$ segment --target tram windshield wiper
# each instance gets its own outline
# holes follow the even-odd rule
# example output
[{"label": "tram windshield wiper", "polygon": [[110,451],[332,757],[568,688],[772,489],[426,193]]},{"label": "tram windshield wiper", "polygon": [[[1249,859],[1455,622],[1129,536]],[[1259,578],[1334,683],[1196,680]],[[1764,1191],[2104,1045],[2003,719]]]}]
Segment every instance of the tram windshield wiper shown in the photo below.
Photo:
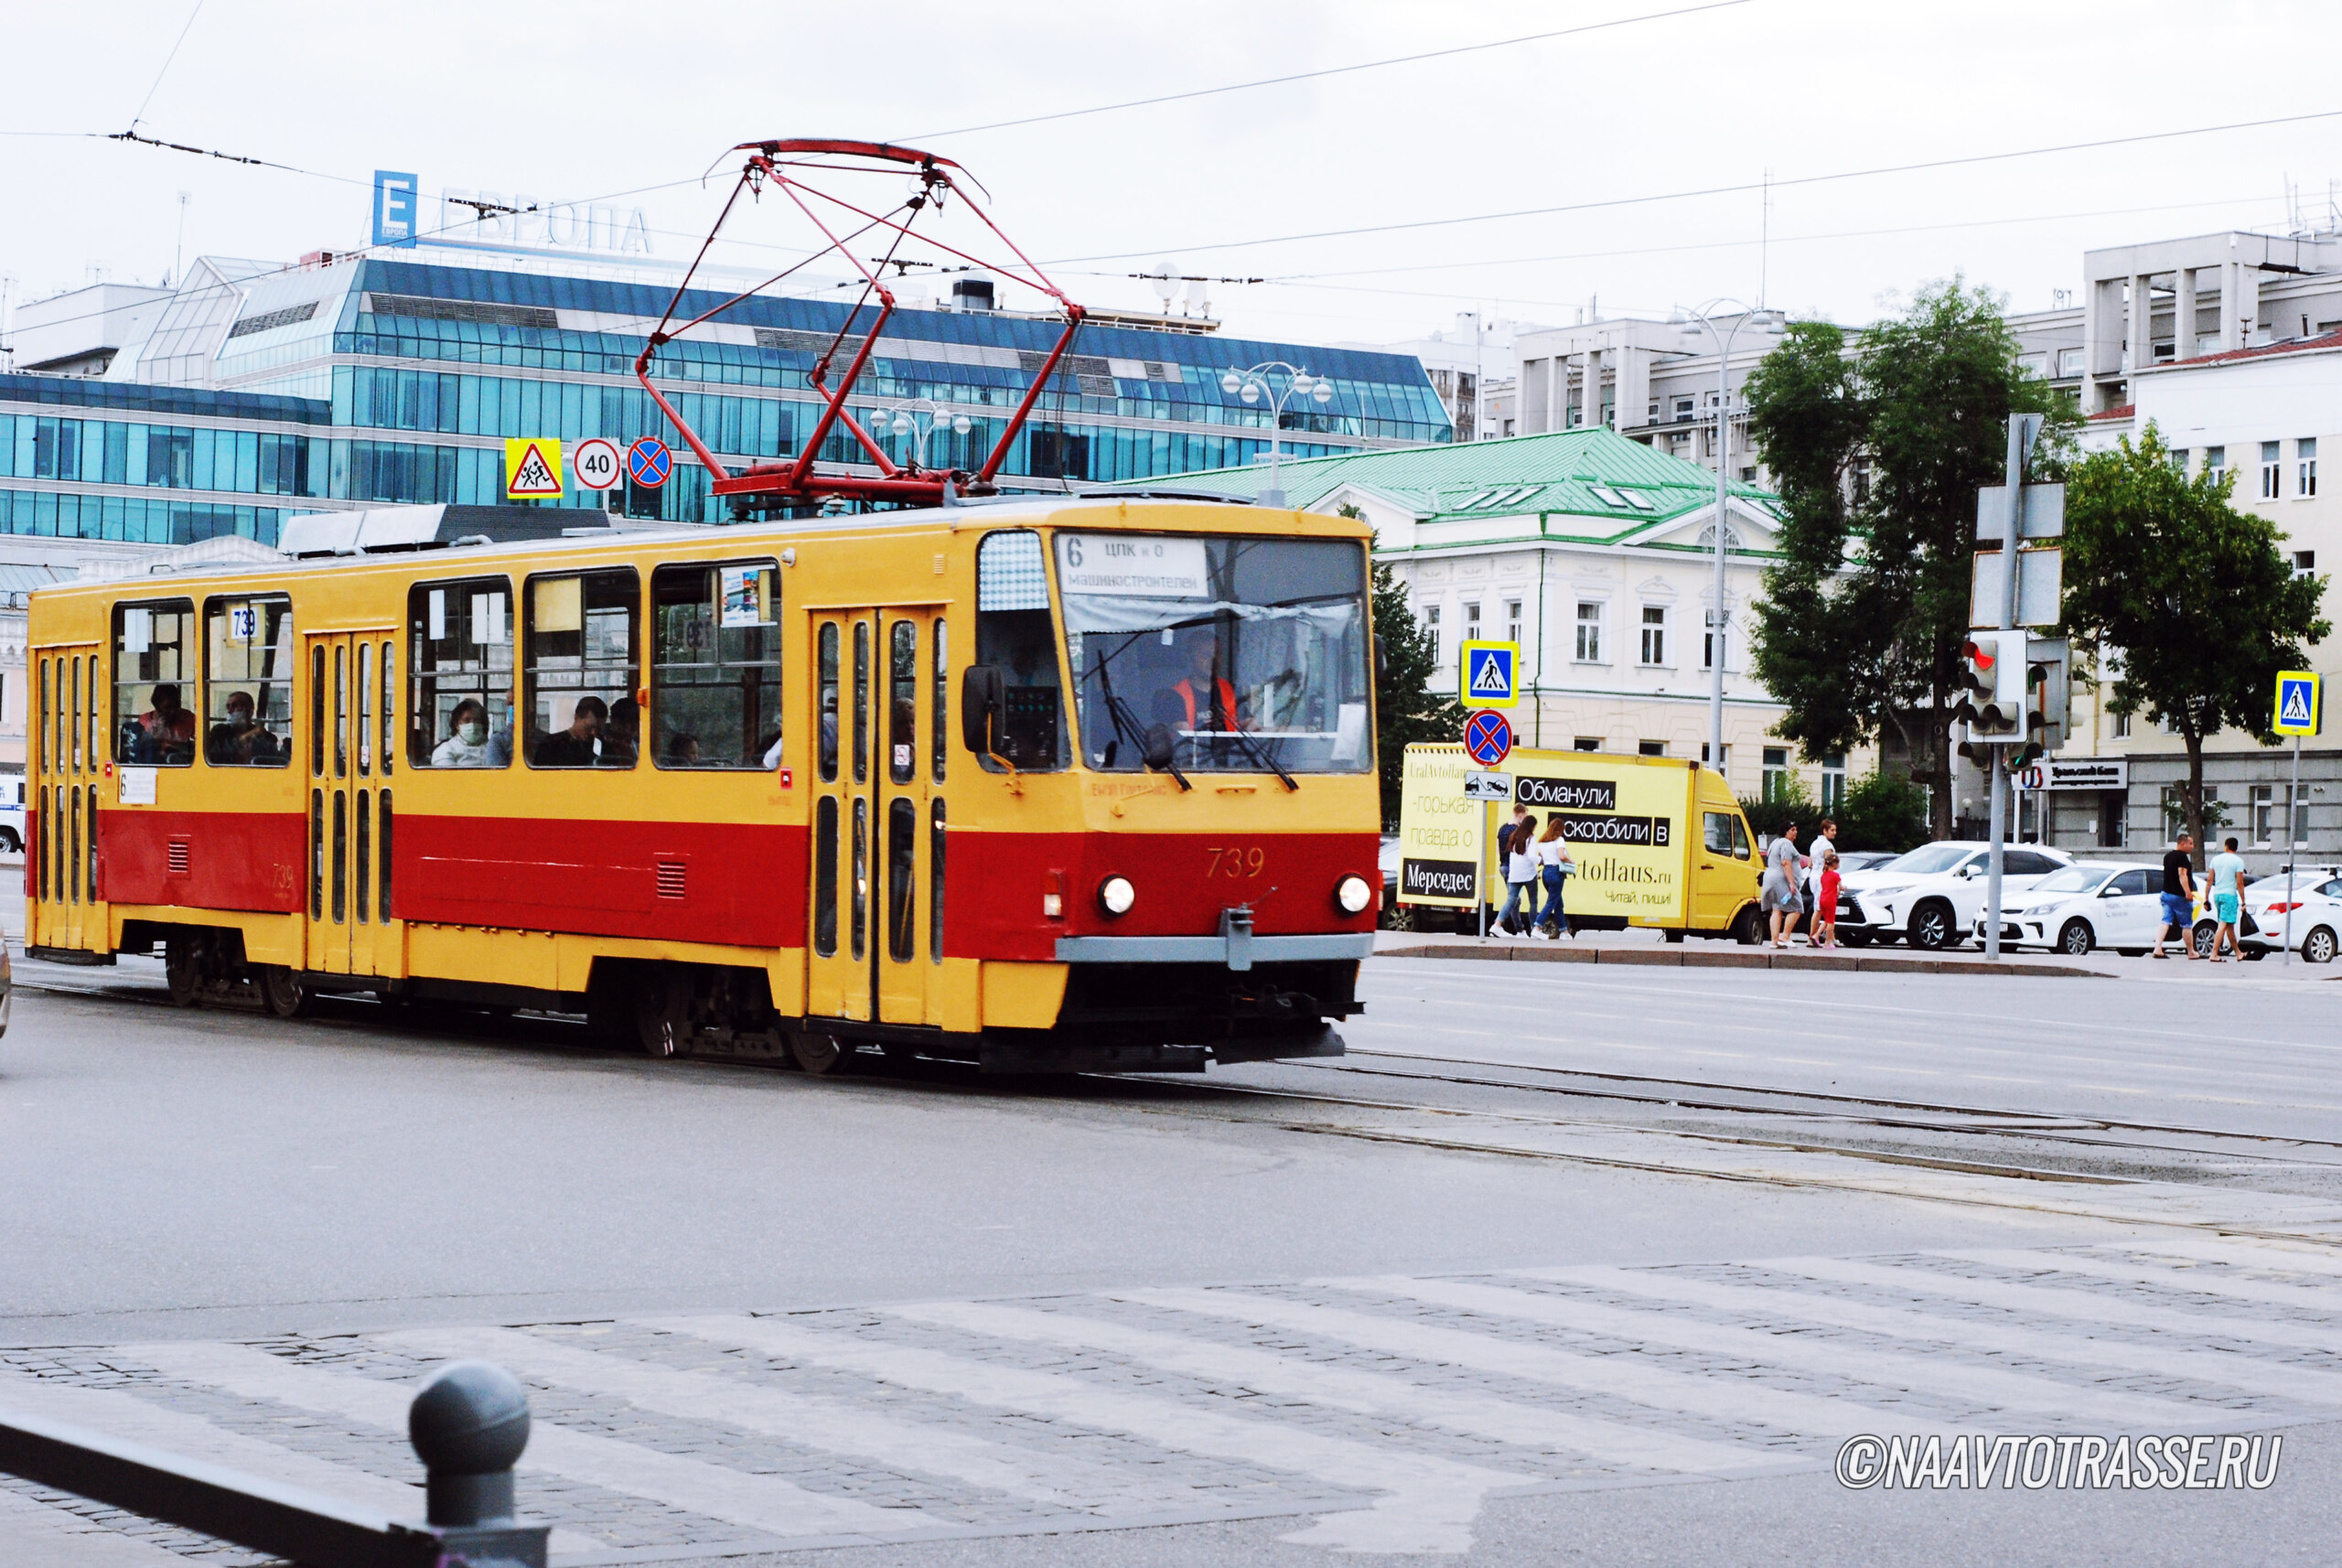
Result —
[{"label": "tram windshield wiper", "polygon": [[[1250,755],[1277,775],[1289,792],[1298,792],[1298,784],[1296,779],[1255,736],[1241,727],[1232,727],[1228,733],[1235,736]],[[1236,723],[1231,714],[1230,720],[1231,726]]]},{"label": "tram windshield wiper", "polygon": [[1114,692],[1107,667],[1112,655],[1099,658],[1092,666],[1117,736],[1137,746],[1143,764],[1150,770],[1168,770],[1183,792],[1190,792],[1193,787],[1176,765],[1174,748],[1167,746],[1157,749],[1150,746],[1150,738],[1125,701]]}]

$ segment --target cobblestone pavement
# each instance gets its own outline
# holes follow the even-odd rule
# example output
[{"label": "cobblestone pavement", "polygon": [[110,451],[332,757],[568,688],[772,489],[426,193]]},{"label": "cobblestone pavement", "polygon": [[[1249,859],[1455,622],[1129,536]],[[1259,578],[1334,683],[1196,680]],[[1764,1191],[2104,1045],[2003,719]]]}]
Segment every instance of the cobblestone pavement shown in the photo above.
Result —
[{"label": "cobblestone pavement", "polygon": [[[1053,1533],[1167,1523],[1290,1518],[1284,1541],[1346,1551],[1442,1554],[1469,1549],[1484,1501],[1509,1494],[1773,1475],[1827,1467],[1838,1441],[1853,1433],[2234,1433],[2330,1422],[2342,1408],[2342,1257],[2328,1249],[2187,1236],[2097,1246],[1322,1280],[1225,1288],[1148,1289],[794,1313],[417,1329],[322,1338],[0,1349],[0,1402],[414,1516],[422,1509],[403,1416],[414,1382],[451,1357],[495,1359],[529,1384],[536,1423],[520,1482],[524,1512],[553,1522],[556,1563],[639,1563],[818,1545]],[[252,1553],[13,1480],[0,1479],[0,1535],[31,1561],[120,1568],[252,1563]]]}]

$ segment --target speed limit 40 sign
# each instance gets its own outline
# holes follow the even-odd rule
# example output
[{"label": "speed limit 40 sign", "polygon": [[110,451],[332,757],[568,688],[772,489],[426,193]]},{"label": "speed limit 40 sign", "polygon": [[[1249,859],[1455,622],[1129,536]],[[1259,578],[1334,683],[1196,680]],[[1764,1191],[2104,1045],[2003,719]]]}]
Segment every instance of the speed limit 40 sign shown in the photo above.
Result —
[{"label": "speed limit 40 sign", "polygon": [[607,490],[618,484],[621,471],[621,456],[614,442],[601,438],[590,438],[578,444],[571,456],[571,474],[578,488]]}]

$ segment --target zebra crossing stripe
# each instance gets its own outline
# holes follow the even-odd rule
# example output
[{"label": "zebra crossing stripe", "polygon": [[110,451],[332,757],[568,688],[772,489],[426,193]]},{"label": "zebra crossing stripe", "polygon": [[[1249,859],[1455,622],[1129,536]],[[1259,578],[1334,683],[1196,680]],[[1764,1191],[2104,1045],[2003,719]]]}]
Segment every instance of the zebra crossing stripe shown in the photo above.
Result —
[{"label": "zebra crossing stripe", "polygon": [[[674,1369],[604,1351],[583,1349],[516,1329],[433,1329],[386,1334],[384,1340],[450,1358],[475,1356],[493,1360],[520,1375],[628,1402],[638,1408],[683,1419],[717,1422],[799,1444],[981,1487],[1079,1512],[1096,1512],[1109,1500],[1130,1501],[1134,1481],[1127,1470],[1077,1458],[1047,1455],[897,1418],[883,1412],[714,1373]],[[1193,1507],[1193,1488],[1166,1485],[1147,1499],[1163,1508]]]},{"label": "zebra crossing stripe", "polygon": [[[2311,1369],[2260,1363],[2230,1353],[2139,1345],[1968,1317],[1952,1317],[1761,1283],[1754,1278],[1727,1284],[1688,1278],[1675,1273],[1590,1267],[1520,1271],[1529,1277],[1585,1285],[1775,1322],[1793,1320],[1949,1348],[1990,1352],[2079,1367],[2105,1367],[2159,1376],[2177,1376],[2267,1396],[2342,1406],[2342,1375]],[[1775,1265],[1761,1262],[1739,1267],[1771,1272]],[[2068,1385],[2038,1380],[2057,1390]]]},{"label": "zebra crossing stripe", "polygon": [[[784,1538],[897,1535],[905,1525],[902,1513],[806,1490],[777,1477],[754,1475],[535,1420],[520,1470],[555,1474]],[[222,1344],[162,1344],[124,1350],[167,1374],[239,1394],[403,1431],[413,1391],[402,1385],[300,1365],[248,1347]]]},{"label": "zebra crossing stripe", "polygon": [[1991,1403],[2004,1409],[2157,1429],[2202,1414],[2176,1402],[2067,1384],[2052,1379],[1958,1362],[1940,1362],[1903,1352],[1884,1352],[1836,1340],[1806,1339],[1752,1326],[1709,1324],[1679,1312],[1616,1307],[1575,1297],[1563,1297],[1446,1280],[1379,1279],[1357,1282],[1350,1287],[1385,1292],[1473,1313],[1511,1318],[1641,1343],[1668,1345],[1770,1367],[1840,1378],[1887,1391],[1913,1390]]},{"label": "zebra crossing stripe", "polygon": [[652,1326],[803,1363],[850,1370],[877,1380],[1137,1436],[1166,1449],[1223,1456],[1382,1495],[1368,1509],[1323,1514],[1314,1526],[1280,1538],[1288,1541],[1348,1551],[1392,1552],[1463,1552],[1471,1545],[1473,1523],[1488,1491],[1531,1482],[1533,1477],[1503,1473],[1429,1455],[1333,1438],[1289,1425],[1203,1411],[1176,1401],[1094,1384],[1071,1376],[1001,1366],[914,1347],[878,1344],[811,1330],[773,1318],[713,1316],[656,1320]]},{"label": "zebra crossing stripe", "polygon": [[1088,1348],[1219,1383],[1537,1449],[1573,1449],[1600,1461],[1681,1474],[1738,1475],[1808,1466],[1802,1458],[1575,1415],[1502,1399],[1437,1389],[1388,1375],[1327,1366],[1257,1348],[1188,1338],[1080,1316],[989,1304],[955,1303],[892,1308],[890,1316],[996,1338]]},{"label": "zebra crossing stripe", "polygon": [[2256,1269],[2271,1272],[2289,1272],[2342,1278],[2342,1256],[2311,1251],[2303,1248],[2272,1244],[2215,1242],[2188,1237],[2157,1238],[2151,1242],[2136,1243],[2125,1251],[2151,1258],[2168,1256],[2186,1257],[2198,1262],[2223,1264],[2240,1270]]},{"label": "zebra crossing stripe", "polygon": [[1166,1289],[1122,1293],[1124,1299],[1359,1344],[1427,1363],[1445,1364],[1608,1396],[1649,1408],[1692,1414],[1732,1426],[1752,1426],[1827,1437],[1864,1430],[1893,1413],[1905,1433],[1952,1432],[1949,1425],[1910,1423],[1907,1412],[1756,1385],[1741,1379],[1719,1380],[1650,1365],[1647,1357],[1582,1353],[1361,1312],[1222,1290]]},{"label": "zebra crossing stripe", "polygon": [[[1830,1281],[2111,1326],[2158,1331],[2218,1341],[2256,1343],[2288,1349],[2331,1351],[2336,1346],[2336,1331],[2309,1325],[2208,1317],[2197,1312],[2180,1311],[2125,1300],[2106,1294],[1878,1265],[1827,1257],[1768,1261],[1766,1267]],[[2033,1269],[2045,1266],[2046,1254],[2022,1254]]]},{"label": "zebra crossing stripe", "polygon": [[2217,1295],[2256,1304],[2332,1313],[2342,1312],[2342,1295],[2330,1287],[2294,1285],[2208,1274],[2205,1277],[2149,1264],[2081,1254],[2058,1252],[2047,1254],[2010,1250],[1971,1250],[1942,1252],[1935,1255],[2006,1268],[2039,1271],[2046,1268],[2133,1284],[2149,1284],[2175,1292]]}]

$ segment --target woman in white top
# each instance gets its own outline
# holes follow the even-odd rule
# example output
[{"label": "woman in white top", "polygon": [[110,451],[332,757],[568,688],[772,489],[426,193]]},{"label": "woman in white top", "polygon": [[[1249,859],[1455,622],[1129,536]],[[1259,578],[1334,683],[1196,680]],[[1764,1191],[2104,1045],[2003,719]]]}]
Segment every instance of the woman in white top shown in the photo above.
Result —
[{"label": "woman in white top", "polygon": [[485,706],[477,699],[464,698],[450,714],[448,736],[440,742],[432,754],[431,766],[444,768],[483,768],[501,765],[495,757],[489,732]]},{"label": "woman in white top", "polygon": [[1535,926],[1551,939],[1574,932],[1568,924],[1563,907],[1564,865],[1574,871],[1574,862],[1567,848],[1563,836],[1564,822],[1560,812],[1551,813],[1546,829],[1535,844],[1535,854],[1546,892],[1544,908]]},{"label": "woman in white top", "polygon": [[[1526,934],[1535,913],[1537,898],[1535,890],[1539,877],[1534,841],[1537,821],[1534,813],[1527,813],[1513,826],[1508,844],[1506,876],[1509,886],[1508,897],[1498,922],[1498,930],[1509,934]],[[1523,924],[1516,926],[1514,920],[1518,910]],[[1528,908],[1519,909],[1525,896]]]}]

